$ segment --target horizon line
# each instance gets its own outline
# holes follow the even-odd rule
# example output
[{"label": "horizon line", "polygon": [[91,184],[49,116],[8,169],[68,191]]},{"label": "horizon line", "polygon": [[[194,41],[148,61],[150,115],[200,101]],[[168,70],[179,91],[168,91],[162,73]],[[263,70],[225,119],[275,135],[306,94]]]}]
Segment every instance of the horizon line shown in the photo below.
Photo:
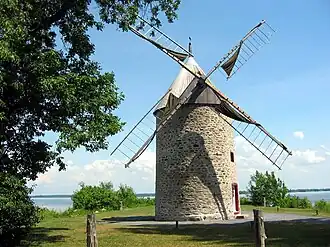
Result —
[{"label": "horizon line", "polygon": [[[326,191],[330,191],[330,188],[316,188],[308,189],[304,188],[306,189],[289,189],[289,192],[306,192]],[[74,195],[72,194],[31,194],[30,197],[44,197],[49,196],[56,197],[70,197]],[[137,195],[154,195],[157,193],[153,192],[143,192],[139,193],[134,193]],[[247,191],[245,190],[241,191],[238,192],[240,193],[247,193]]]}]

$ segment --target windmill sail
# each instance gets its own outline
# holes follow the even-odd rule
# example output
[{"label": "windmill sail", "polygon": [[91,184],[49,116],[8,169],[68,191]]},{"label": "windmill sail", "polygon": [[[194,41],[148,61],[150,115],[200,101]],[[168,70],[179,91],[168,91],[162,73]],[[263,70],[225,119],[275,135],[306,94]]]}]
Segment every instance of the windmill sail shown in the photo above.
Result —
[{"label": "windmill sail", "polygon": [[221,65],[221,68],[226,72],[227,76],[230,76],[233,70],[238,58],[240,50],[242,46],[242,41],[240,45],[238,48],[234,53],[226,62]]},{"label": "windmill sail", "polygon": [[194,55],[178,43],[176,42],[163,32],[149,23],[149,22],[140,17],[137,18],[140,20],[140,25],[135,27],[131,26],[129,27],[132,32],[138,36],[149,42],[161,50],[169,55],[173,58],[175,58],[182,62],[183,61],[189,56],[193,56]]},{"label": "windmill sail", "polygon": [[216,70],[221,68],[225,73],[227,79],[231,78],[246,62],[266,44],[270,42],[270,38],[275,31],[263,20],[253,28],[241,39],[237,45],[236,45],[221,59],[219,61],[210,72],[211,74]]},{"label": "windmill sail", "polygon": [[[256,149],[274,165],[279,169],[280,169],[287,158],[292,154],[285,145],[278,140],[267,131],[261,124],[254,120],[238,106],[228,98],[210,84],[206,83],[218,96],[223,103],[213,108],[225,122],[231,126],[234,130]],[[230,117],[232,121],[228,121],[223,115]]]},{"label": "windmill sail", "polygon": [[[269,42],[272,35],[275,31],[271,27],[265,20],[263,20],[254,27],[224,56],[219,60],[211,71],[205,76],[207,77],[215,71],[221,68],[226,74],[227,79],[231,78],[252,56],[260,50],[260,48]],[[182,46],[176,42],[163,32],[158,29],[142,18],[138,17],[142,24],[137,27],[129,26],[131,31],[138,36],[149,42],[162,51],[183,67],[185,67],[184,60],[189,56],[193,56],[193,54]],[[189,71],[193,74],[195,73]]]},{"label": "windmill sail", "polygon": [[126,167],[140,156],[150,144],[153,140],[155,133],[155,126],[156,124],[153,119],[153,112],[159,103],[166,95],[166,94],[158,100],[147,112],[133,127],[123,139],[115,148],[111,153],[110,156],[117,152],[123,156],[121,159],[122,162]]},{"label": "windmill sail", "polygon": [[[183,63],[183,67],[178,76],[180,82],[179,84],[184,87],[184,90],[178,90],[173,84],[177,83],[174,81],[170,88],[147,112],[128,133],[120,143],[115,148],[110,155],[116,153],[120,155],[126,168],[133,162],[139,158],[152,142],[157,133],[165,124],[181,105],[187,102],[192,95],[202,88],[195,87],[197,81],[202,81],[201,75],[205,73],[198,67],[194,66],[195,64],[190,65]],[[160,108],[162,118],[153,115],[153,113]],[[159,123],[156,128],[156,123],[152,119],[155,117],[159,119]],[[184,85],[182,85],[182,78],[186,78]]]},{"label": "windmill sail", "polygon": [[130,27],[130,30],[138,36],[148,41],[158,48],[165,51],[176,58],[180,61],[183,61],[188,57],[189,53],[181,52],[176,50],[178,46],[173,50],[168,48],[171,46],[169,46],[167,47],[163,45],[158,43],[154,40],[151,38],[147,36],[142,34],[141,32],[137,31],[137,29]]},{"label": "windmill sail", "polygon": [[[214,85],[208,79],[217,69],[222,68],[226,73],[228,79],[244,64],[240,59],[241,53],[247,53],[244,47],[246,47],[251,51],[245,62],[256,52],[244,43],[249,42],[253,44],[249,39],[253,39],[258,43],[253,35],[258,36],[257,31],[261,32],[267,38],[271,35],[267,35],[259,29],[265,25],[272,31],[269,25],[263,20],[249,32],[245,36],[229,53],[216,63],[216,65],[205,75],[201,69],[195,70],[183,62],[183,58],[185,54],[189,57],[193,55],[163,33],[146,22],[147,21],[141,20],[149,25],[150,29],[143,34],[137,28],[129,27],[133,32],[144,39],[147,40],[165,53],[182,66],[184,70],[189,72],[191,76],[186,84],[185,89],[178,94],[171,88],[144,116],[133,128],[111,154],[118,150],[118,151],[126,156],[125,168],[140,157],[152,142],[159,131],[171,117],[175,114],[178,109],[190,99],[199,95],[203,90],[207,88],[213,91],[220,101],[213,109],[222,117],[222,114],[229,117],[234,120],[230,123],[226,118],[222,118],[245,139],[274,165],[280,169],[284,162],[291,153],[285,146],[262,127],[263,126],[254,120],[238,106],[226,96],[216,89]],[[157,125],[153,121],[153,127],[144,123],[155,109],[157,111],[159,105],[163,105],[162,111],[162,117]],[[177,47],[170,51],[170,47],[156,42],[164,37]],[[159,32],[158,38],[154,39],[147,37],[147,33],[151,31]],[[141,124],[147,126],[152,132],[148,134],[140,129]],[[124,142],[129,142],[135,144],[135,150],[127,146]],[[143,142],[137,145],[137,141],[132,140],[132,136],[134,136]],[[144,139],[141,138],[141,134],[136,134],[137,129],[144,134]],[[122,151],[123,147],[127,148],[129,151]],[[247,131],[252,125],[252,132]],[[264,137],[259,143],[259,137]],[[182,50],[178,52],[178,47]],[[237,63],[242,64],[237,67]],[[177,51],[178,54],[172,53]],[[183,55],[181,57],[177,54]],[[239,128],[243,126],[243,129]]]},{"label": "windmill sail", "polygon": [[[151,126],[150,122],[152,122],[153,126],[156,126],[156,123],[147,118],[150,116],[152,111],[156,110],[157,106],[166,95],[166,94],[157,102],[131,130],[112,152],[111,155],[118,151],[123,154],[127,159],[123,162],[126,168],[133,162],[139,158],[152,142],[154,138],[159,131],[181,106],[186,103],[189,99],[195,95],[198,95],[205,87],[205,83],[198,87],[191,87],[198,78],[193,79],[189,85],[184,91],[180,97],[176,99],[171,108],[165,108],[162,112],[162,118],[157,117],[160,121],[156,128]],[[143,140],[140,133],[136,133],[137,131],[141,132],[143,131],[139,127],[143,125],[148,126],[149,129],[155,128],[153,132],[148,135],[144,132],[145,139]],[[134,150],[128,142],[133,143],[136,148],[134,152]],[[138,145],[139,141],[135,140],[138,138],[140,141],[144,141],[142,144]],[[149,121],[149,124],[146,124],[146,120]]]},{"label": "windmill sail", "polygon": [[[254,120],[240,107],[217,89],[215,87],[209,80],[205,80],[205,84],[210,87],[223,103],[218,106],[214,108],[217,112],[229,117],[234,121],[230,122],[226,119],[222,117],[234,130],[254,147],[274,165],[280,169],[285,161],[292,153],[288,150],[286,146],[269,133],[261,124]],[[261,142],[260,137],[264,137]]]}]

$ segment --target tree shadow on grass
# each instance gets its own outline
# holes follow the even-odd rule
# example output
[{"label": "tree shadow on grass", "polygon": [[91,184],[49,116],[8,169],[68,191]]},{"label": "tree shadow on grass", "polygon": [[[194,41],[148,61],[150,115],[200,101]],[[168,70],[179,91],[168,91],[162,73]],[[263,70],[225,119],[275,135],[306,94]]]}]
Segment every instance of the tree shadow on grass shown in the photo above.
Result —
[{"label": "tree shadow on grass", "polygon": [[[145,224],[142,223],[137,226],[132,226],[122,227],[117,230],[128,233],[137,234],[154,235],[175,235],[188,237],[188,241],[207,242],[219,244],[223,244],[233,246],[255,246],[254,239],[254,232],[249,222],[245,222],[243,223],[229,224],[225,223],[203,224],[181,224],[177,230],[173,225]],[[330,224],[324,224],[319,221],[314,223],[310,222],[305,222],[297,220],[293,221],[286,220],[288,221],[278,221],[266,222],[265,225],[267,238],[266,243],[267,246],[319,246],[330,246]]]},{"label": "tree shadow on grass", "polygon": [[37,227],[32,229],[32,230],[27,237],[27,238],[19,245],[23,247],[30,246],[38,246],[45,243],[64,242],[66,237],[66,236],[60,234],[56,234],[56,231],[64,231],[71,230],[68,228],[53,228]]}]

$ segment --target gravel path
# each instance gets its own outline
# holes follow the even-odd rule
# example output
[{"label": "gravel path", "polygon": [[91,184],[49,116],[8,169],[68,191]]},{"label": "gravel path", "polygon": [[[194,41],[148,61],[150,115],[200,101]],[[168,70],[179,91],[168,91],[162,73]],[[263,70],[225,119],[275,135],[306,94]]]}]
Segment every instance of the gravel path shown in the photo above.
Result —
[{"label": "gravel path", "polygon": [[[97,222],[100,224],[118,224],[135,225],[133,226],[142,225],[175,225],[175,222],[171,222],[155,221],[153,220],[153,216],[133,216],[131,217],[116,217],[104,219]],[[326,218],[314,216],[308,216],[292,214],[282,213],[264,213],[264,218],[266,222],[293,221],[317,223],[326,223],[330,224],[330,218]],[[253,212],[243,212],[241,213],[249,216],[244,219],[238,219],[222,221],[220,220],[195,221],[185,221],[179,222],[180,225],[203,224],[236,224],[250,222],[253,218]]]}]

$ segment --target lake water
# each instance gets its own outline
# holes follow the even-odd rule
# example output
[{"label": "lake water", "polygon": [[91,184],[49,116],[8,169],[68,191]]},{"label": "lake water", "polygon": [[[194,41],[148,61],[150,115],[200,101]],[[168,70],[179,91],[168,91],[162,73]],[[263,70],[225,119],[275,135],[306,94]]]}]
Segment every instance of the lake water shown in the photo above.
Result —
[{"label": "lake water", "polygon": [[[45,207],[59,211],[63,211],[68,208],[72,206],[72,203],[71,198],[32,198],[33,200],[38,206]],[[296,195],[300,197],[306,197],[313,203],[316,201],[320,200],[324,199],[322,200],[330,201],[330,192],[296,192],[294,193],[289,193],[292,195]]]},{"label": "lake water", "polygon": [[323,191],[319,192],[294,192],[289,194],[294,195],[295,195],[302,198],[305,197],[306,197],[313,203],[315,202],[324,199],[322,200],[330,201],[330,191]]},{"label": "lake water", "polygon": [[[69,208],[70,207],[72,207],[72,202],[71,198],[67,197],[41,197],[33,197],[32,195],[32,199],[35,203],[37,205],[41,207],[45,207],[51,209],[53,209],[57,211],[63,211]],[[138,197],[148,197],[152,198],[155,196],[152,194],[137,194]]]},{"label": "lake water", "polygon": [[32,198],[32,199],[35,203],[37,205],[41,207],[45,207],[51,209],[53,209],[57,211],[63,211],[69,208],[70,207],[72,207],[72,202],[71,198],[58,198],[54,197],[52,198]]}]

